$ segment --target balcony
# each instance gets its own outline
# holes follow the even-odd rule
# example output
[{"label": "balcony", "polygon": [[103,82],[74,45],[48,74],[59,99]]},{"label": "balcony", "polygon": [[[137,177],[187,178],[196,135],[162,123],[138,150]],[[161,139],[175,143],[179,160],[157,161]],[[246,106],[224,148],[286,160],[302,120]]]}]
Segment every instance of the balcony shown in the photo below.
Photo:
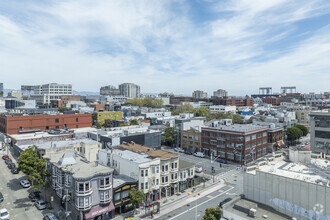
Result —
[{"label": "balcony", "polygon": [[84,196],[91,195],[93,191],[92,190],[92,189],[87,190],[89,191],[80,191],[76,190],[75,192],[76,196]]}]

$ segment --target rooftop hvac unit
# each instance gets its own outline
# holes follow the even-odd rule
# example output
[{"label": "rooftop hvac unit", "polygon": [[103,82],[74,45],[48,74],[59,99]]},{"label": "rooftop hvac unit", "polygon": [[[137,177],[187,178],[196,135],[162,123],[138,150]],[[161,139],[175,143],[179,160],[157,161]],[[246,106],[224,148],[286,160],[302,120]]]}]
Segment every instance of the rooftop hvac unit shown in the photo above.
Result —
[{"label": "rooftop hvac unit", "polygon": [[256,214],[257,210],[253,208],[252,207],[249,211],[249,216],[254,218],[255,216],[256,218]]}]

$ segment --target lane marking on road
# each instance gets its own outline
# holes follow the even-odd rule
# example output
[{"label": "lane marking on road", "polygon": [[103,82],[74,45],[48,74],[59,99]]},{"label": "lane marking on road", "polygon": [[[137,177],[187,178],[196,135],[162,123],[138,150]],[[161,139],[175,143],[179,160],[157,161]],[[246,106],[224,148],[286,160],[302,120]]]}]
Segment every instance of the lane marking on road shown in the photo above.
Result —
[{"label": "lane marking on road", "polygon": [[214,197],[207,200],[197,205],[196,205],[193,207],[177,215],[176,216],[169,219],[170,220],[174,219],[194,209],[214,199],[232,190],[233,189],[235,188],[233,187],[231,187],[231,188],[227,190],[222,193],[218,194],[220,195],[214,196]]},{"label": "lane marking on road", "polygon": [[213,198],[214,197],[210,195],[206,196],[209,198]]}]

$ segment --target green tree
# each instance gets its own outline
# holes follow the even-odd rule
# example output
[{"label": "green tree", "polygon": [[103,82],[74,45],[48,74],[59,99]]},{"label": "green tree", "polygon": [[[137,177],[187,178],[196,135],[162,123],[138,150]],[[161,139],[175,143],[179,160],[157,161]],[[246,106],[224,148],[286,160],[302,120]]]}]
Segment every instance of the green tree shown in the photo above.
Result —
[{"label": "green tree", "polygon": [[300,124],[296,124],[298,125],[294,126],[301,130],[303,134],[302,135],[302,136],[306,136],[308,134],[308,130],[306,126]]},{"label": "green tree", "polygon": [[41,102],[37,102],[38,107],[39,106],[42,106],[44,104]]},{"label": "green tree", "polygon": [[174,142],[174,129],[173,127],[169,127],[167,128],[166,128],[164,133],[162,137],[162,140],[164,144],[168,146],[172,146]]},{"label": "green tree", "polygon": [[144,107],[154,107],[152,106],[153,102],[153,101],[151,97],[146,97],[142,100],[143,106]]},{"label": "green tree", "polygon": [[205,211],[205,213],[203,217],[203,220],[218,220],[220,219],[222,214],[220,208],[218,207],[214,208],[207,208]]},{"label": "green tree", "polygon": [[143,191],[135,188],[131,188],[133,189],[130,189],[129,193],[129,197],[131,202],[134,207],[134,213],[137,206],[138,207],[146,197]]},{"label": "green tree", "polygon": [[195,116],[200,117],[206,117],[209,121],[210,115],[210,109],[206,107],[200,107],[196,109],[195,110]]},{"label": "green tree", "polygon": [[152,107],[157,108],[161,108],[163,105],[163,100],[161,99],[156,99],[152,100]]},{"label": "green tree", "polygon": [[137,98],[132,98],[134,99],[126,100],[126,103],[128,103],[134,106],[136,106],[143,107],[144,103],[143,99]]},{"label": "green tree", "polygon": [[63,113],[64,112],[64,108],[62,107],[58,107],[58,111]]},{"label": "green tree", "polygon": [[134,119],[130,120],[130,125],[139,125],[139,123],[137,119]]},{"label": "green tree", "polygon": [[28,176],[28,178],[31,182],[34,187],[34,188],[39,190],[40,188],[45,186],[45,177],[47,176],[46,167],[46,162],[44,158],[40,159],[37,154],[35,150],[31,147],[28,148],[28,149],[23,152],[22,153],[18,158],[18,169],[20,170]]},{"label": "green tree", "polygon": [[292,128],[288,128],[286,132],[287,138],[288,140],[292,142],[293,141],[298,140],[303,134],[303,133],[299,128],[295,127],[290,127]]},{"label": "green tree", "polygon": [[102,128],[102,124],[98,122],[95,124],[95,126],[96,128],[101,129]]},{"label": "green tree", "polygon": [[172,111],[172,115],[178,115],[182,113],[194,113],[195,111],[194,107],[193,106],[189,104],[186,104],[178,107],[176,107],[178,108]]}]

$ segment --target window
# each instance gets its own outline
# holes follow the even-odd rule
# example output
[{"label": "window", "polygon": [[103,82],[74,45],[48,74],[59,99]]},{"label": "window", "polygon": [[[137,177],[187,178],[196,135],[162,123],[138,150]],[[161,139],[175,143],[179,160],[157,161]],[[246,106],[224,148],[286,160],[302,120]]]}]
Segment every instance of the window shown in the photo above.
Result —
[{"label": "window", "polygon": [[177,162],[175,162],[175,168],[177,168]]},{"label": "window", "polygon": [[59,123],[59,119],[55,119],[55,123]]},{"label": "window", "polygon": [[76,122],[78,122],[78,118],[76,118]]},{"label": "window", "polygon": [[122,198],[126,198],[129,197],[129,190],[125,190],[127,191],[123,191],[122,194]]},{"label": "window", "polygon": [[145,189],[148,189],[148,182],[146,182],[145,185]]},{"label": "window", "polygon": [[24,130],[23,129],[20,125],[19,130],[20,131]]},{"label": "window", "polygon": [[55,129],[59,129],[59,126],[56,126]]},{"label": "window", "polygon": [[[120,200],[120,193],[116,193],[114,196],[114,201],[116,201]],[[103,195],[103,201],[104,199],[104,193]],[[101,198],[101,200],[102,200],[102,199]]]},{"label": "window", "polygon": [[90,204],[90,197],[86,197],[85,200],[85,206],[89,206]]},{"label": "window", "polygon": [[84,184],[83,183],[79,183],[79,187],[78,191],[81,192],[85,191],[84,190]]},{"label": "window", "polygon": [[145,175],[147,178],[148,174],[148,170],[145,170]]},{"label": "window", "polygon": [[141,170],[141,177],[144,177],[144,170]]},{"label": "window", "polygon": [[159,173],[159,167],[157,165],[156,169],[156,173]]},{"label": "window", "polygon": [[141,187],[140,187],[143,191],[144,187],[144,183],[141,183]]},{"label": "window", "polygon": [[152,167],[152,174],[155,174],[155,167]]},{"label": "window", "polygon": [[159,185],[159,179],[156,179],[156,185]]},{"label": "window", "polygon": [[82,207],[84,206],[84,198],[79,198],[79,206]]}]

